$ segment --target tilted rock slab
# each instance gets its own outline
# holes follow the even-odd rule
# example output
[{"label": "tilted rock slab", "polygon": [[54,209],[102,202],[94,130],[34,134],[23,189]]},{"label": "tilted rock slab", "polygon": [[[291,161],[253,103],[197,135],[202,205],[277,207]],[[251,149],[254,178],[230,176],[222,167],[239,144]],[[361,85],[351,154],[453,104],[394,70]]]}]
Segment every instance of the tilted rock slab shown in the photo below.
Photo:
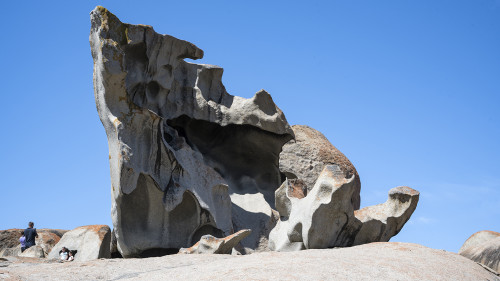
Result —
[{"label": "tilted rock slab", "polygon": [[385,242],[398,233],[414,211],[418,203],[419,193],[408,187],[397,187],[390,190],[388,200],[384,204],[368,207],[355,211],[351,203],[352,194],[356,191],[356,183],[354,174],[349,178],[345,178],[344,174],[338,165],[326,165],[312,189],[305,197],[295,196],[291,191],[294,187],[287,181],[275,192],[276,202],[276,207],[280,215],[280,219],[275,227],[271,232],[269,238],[269,249],[279,251],[295,251],[305,249],[340,247],[350,246],[373,242]]},{"label": "tilted rock slab", "polygon": [[221,82],[223,69],[217,66],[189,63],[184,58],[197,59],[203,58],[203,51],[191,43],[166,35],[157,34],[150,26],[125,24],[103,7],[98,7],[91,12],[90,42],[94,64],[94,89],[97,109],[108,138],[112,196],[112,219],[117,241],[117,249],[125,257],[136,257],[149,250],[189,247],[207,233],[216,236],[227,235],[241,229],[251,228],[253,232],[242,244],[248,249],[260,249],[268,233],[275,223],[272,210],[274,203],[274,192],[281,182],[278,160],[282,145],[293,138],[293,133],[282,112],[274,103],[270,95],[262,89],[251,100],[229,95]]},{"label": "tilted rock slab", "polygon": [[303,181],[308,190],[312,189],[319,175],[323,170],[326,165],[338,165],[346,178],[354,177],[354,191],[351,200],[354,210],[360,209],[360,194],[361,184],[359,176],[355,168],[346,156],[330,143],[326,137],[320,132],[310,127],[302,125],[294,125],[292,128],[295,135],[295,139],[289,141],[283,146],[283,150],[280,154],[280,170],[283,176],[289,179],[297,178]]},{"label": "tilted rock slab", "polygon": [[89,225],[79,227],[65,233],[57,244],[52,249],[48,256],[49,259],[59,259],[59,252],[64,246],[70,250],[78,250],[74,258],[75,261],[85,261],[103,258],[110,258],[110,253],[111,231],[108,225]]},{"label": "tilted rock slab", "polygon": [[200,240],[196,244],[189,248],[181,248],[179,253],[184,254],[231,254],[233,248],[237,246],[239,242],[251,234],[251,229],[245,229],[237,232],[224,238],[217,238],[211,235],[206,235],[202,236]]},{"label": "tilted rock slab", "polygon": [[500,233],[492,231],[488,231],[480,231],[470,236],[459,250],[459,254],[483,265],[493,270],[498,274],[500,274]]}]

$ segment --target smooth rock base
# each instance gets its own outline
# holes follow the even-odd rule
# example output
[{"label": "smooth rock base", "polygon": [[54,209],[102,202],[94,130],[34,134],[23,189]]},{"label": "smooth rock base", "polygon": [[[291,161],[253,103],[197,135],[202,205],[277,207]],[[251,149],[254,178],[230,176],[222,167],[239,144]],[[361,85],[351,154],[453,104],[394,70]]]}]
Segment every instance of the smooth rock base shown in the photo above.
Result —
[{"label": "smooth rock base", "polygon": [[389,243],[374,243],[346,248],[311,250],[292,252],[266,252],[240,256],[222,255],[174,255],[143,259],[115,259],[59,264],[10,263],[8,267],[0,268],[0,276],[28,280],[190,280],[194,279],[199,280],[455,280],[500,280],[498,276],[492,274],[476,263],[460,255],[442,250],[431,249],[417,244],[387,242]]}]

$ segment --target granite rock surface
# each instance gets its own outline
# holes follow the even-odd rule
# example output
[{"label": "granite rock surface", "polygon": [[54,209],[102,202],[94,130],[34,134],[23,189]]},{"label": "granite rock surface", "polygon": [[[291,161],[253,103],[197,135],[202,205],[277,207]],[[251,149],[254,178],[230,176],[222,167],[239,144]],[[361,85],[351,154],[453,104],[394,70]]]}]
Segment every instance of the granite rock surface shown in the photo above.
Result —
[{"label": "granite rock surface", "polygon": [[246,255],[177,255],[140,259],[110,259],[65,263],[47,263],[43,261],[11,259],[7,262],[0,261],[5,267],[0,267],[0,278],[10,278],[14,280],[129,280],[293,280],[353,280],[416,281],[424,280],[454,281],[458,280],[469,281],[484,280],[499,281],[500,277],[488,271],[478,264],[460,255],[442,250],[431,249],[417,244],[405,243],[379,242],[344,248],[320,249],[292,252],[263,252]]}]

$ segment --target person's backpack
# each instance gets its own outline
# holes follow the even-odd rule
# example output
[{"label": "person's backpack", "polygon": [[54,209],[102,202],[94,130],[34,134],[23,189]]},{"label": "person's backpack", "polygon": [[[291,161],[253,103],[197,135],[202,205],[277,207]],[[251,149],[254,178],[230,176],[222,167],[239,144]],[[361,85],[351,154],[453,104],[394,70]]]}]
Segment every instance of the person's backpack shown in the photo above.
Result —
[{"label": "person's backpack", "polygon": [[77,250],[70,250],[70,251],[73,256],[74,258],[77,252]]}]

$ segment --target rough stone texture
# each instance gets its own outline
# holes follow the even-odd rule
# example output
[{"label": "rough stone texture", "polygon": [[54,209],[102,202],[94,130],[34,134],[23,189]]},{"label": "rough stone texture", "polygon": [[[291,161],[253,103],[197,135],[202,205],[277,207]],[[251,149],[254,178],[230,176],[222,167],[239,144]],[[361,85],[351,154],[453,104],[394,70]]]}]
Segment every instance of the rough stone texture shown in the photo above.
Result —
[{"label": "rough stone texture", "polygon": [[1,230],[0,233],[0,252],[4,249],[9,248],[13,248],[19,245],[20,245],[19,238],[21,237],[21,233],[22,229],[9,229],[7,230]]},{"label": "rough stone texture", "polygon": [[22,253],[21,250],[21,246],[20,244],[14,247],[6,248],[0,250],[0,257],[17,256],[18,256]]},{"label": "rough stone texture", "polygon": [[[20,245],[19,238],[21,237],[21,233],[25,229],[10,229],[0,231],[0,256],[16,256],[20,254]],[[36,229],[39,237],[35,239],[35,243],[43,249],[45,257],[50,252],[53,246],[57,244],[61,237],[67,230],[53,229]]]},{"label": "rough stone texture", "polygon": [[399,187],[391,189],[389,193],[389,199],[383,204],[364,208],[355,212],[350,200],[357,187],[354,174],[348,180],[338,165],[327,165],[321,173],[314,186],[304,199],[291,196],[288,181],[285,181],[275,194],[276,200],[276,208],[281,216],[275,228],[271,232],[269,238],[269,249],[280,251],[296,251],[306,249],[314,249],[350,246],[373,242],[386,241],[398,233],[414,211],[418,202],[419,193],[408,187]]},{"label": "rough stone texture", "polygon": [[110,253],[111,231],[108,225],[91,225],[87,226],[81,226],[65,233],[58,243],[53,248],[47,257],[50,259],[59,259],[59,252],[64,246],[70,250],[76,250],[78,251],[74,259],[76,261],[85,261],[102,258],[110,258]]},{"label": "rough stone texture", "polygon": [[468,238],[459,251],[459,254],[483,265],[495,271],[500,274],[500,233],[492,231],[479,231]]},{"label": "rough stone texture", "polygon": [[206,235],[202,236],[200,240],[196,244],[189,248],[181,248],[179,253],[186,254],[231,254],[234,247],[236,247],[240,241],[247,237],[251,233],[251,229],[245,229],[237,232],[224,238],[217,238],[210,235]]},{"label": "rough stone texture", "polygon": [[355,168],[345,155],[332,145],[324,135],[318,131],[310,127],[302,125],[294,125],[292,128],[295,135],[295,139],[290,141],[284,145],[283,150],[280,154],[279,166],[283,176],[290,179],[297,178],[303,180],[308,190],[312,189],[319,175],[323,170],[326,165],[338,165],[343,173],[345,178],[349,178],[354,175],[354,191],[351,200],[354,209],[357,210],[360,206],[360,191],[361,185],[359,176]]},{"label": "rough stone texture", "polygon": [[42,263],[13,261],[6,267],[0,268],[0,276],[21,280],[145,280],[312,280],[392,280],[405,281],[409,280],[470,281],[483,280],[498,281],[500,278],[486,270],[478,264],[455,253],[431,249],[414,243],[372,243],[354,247],[290,252],[266,252],[247,255],[173,255],[143,259],[110,259],[85,262],[57,263]]},{"label": "rough stone texture", "polygon": [[278,160],[282,145],[294,137],[284,115],[266,91],[259,91],[251,100],[229,95],[221,82],[223,69],[217,66],[184,62],[184,58],[199,59],[203,57],[203,51],[191,43],[166,35],[157,34],[150,26],[125,24],[103,7],[98,7],[91,12],[90,44],[94,61],[94,86],[97,109],[108,138],[112,193],[112,219],[117,241],[117,249],[125,257],[145,256],[148,251],[175,249],[189,246],[206,234],[221,237],[242,229],[250,228],[254,232],[242,243],[248,250],[259,249],[267,244],[262,242],[275,223],[273,216],[274,192],[281,182]]},{"label": "rough stone texture", "polygon": [[54,231],[50,230],[47,231],[43,230],[37,231],[39,237],[35,239],[36,245],[40,246],[43,250],[45,256],[47,256],[55,245],[59,242],[63,234],[67,232],[68,231],[52,230]]},{"label": "rough stone texture", "polygon": [[43,248],[39,245],[35,245],[27,249],[23,252],[18,255],[18,256],[23,257],[39,258],[43,258],[45,257],[45,253]]}]

